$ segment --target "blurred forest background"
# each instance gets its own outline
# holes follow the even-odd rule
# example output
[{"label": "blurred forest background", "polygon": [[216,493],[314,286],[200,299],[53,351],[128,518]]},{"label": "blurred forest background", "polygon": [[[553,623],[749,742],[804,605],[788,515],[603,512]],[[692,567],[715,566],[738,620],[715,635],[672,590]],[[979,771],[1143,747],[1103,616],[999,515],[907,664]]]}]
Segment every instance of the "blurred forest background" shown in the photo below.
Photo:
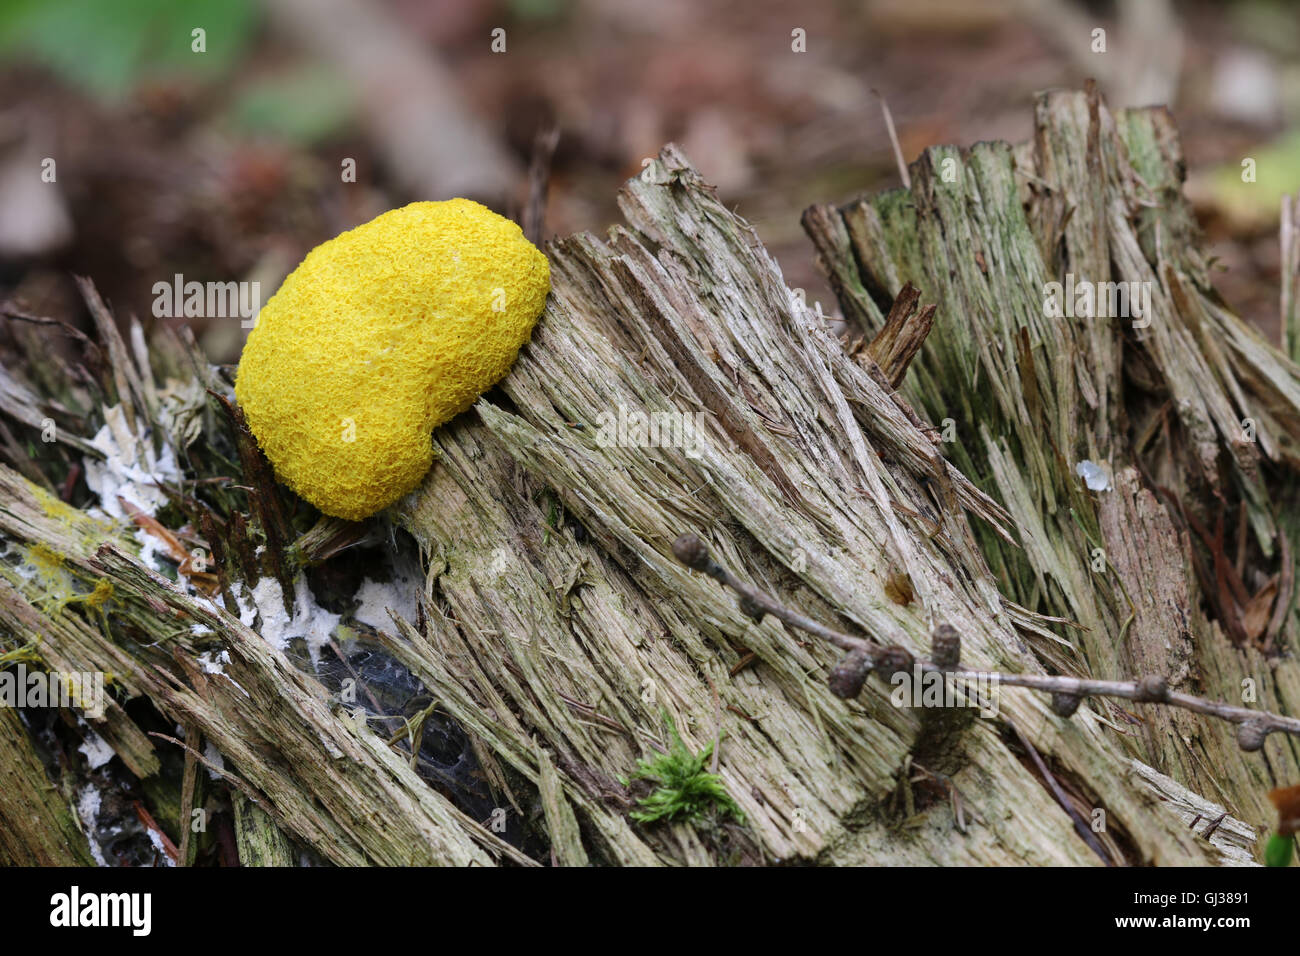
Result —
[{"label": "blurred forest background", "polygon": [[[834,309],[798,221],[803,208],[898,184],[898,173],[876,90],[892,109],[903,155],[910,162],[926,145],[1028,137],[1034,91],[1097,79],[1112,108],[1167,101],[1184,136],[1191,194],[1207,231],[1225,299],[1276,343],[1278,332],[1278,208],[1281,195],[1300,191],[1300,6],[1288,0],[1083,2],[1075,0],[822,0],[793,4],[763,0],[185,0],[1,0],[0,5],[0,299],[37,314],[69,317],[84,309],[70,276],[90,275],[116,311],[154,322],[151,312],[156,282],[260,280],[264,301],[312,246],[385,210],[415,200],[471,196],[520,219],[539,130],[558,127],[545,220],[545,236],[603,229],[617,220],[616,189],[668,140],[677,140],[726,203],[754,223],[793,286]],[[195,332],[214,361],[236,362],[246,331],[236,319],[196,320]],[[1257,162],[1257,182],[1241,182],[1241,161]],[[1106,30],[1106,52],[1092,52],[1096,28]],[[356,183],[344,182],[340,170],[355,159]],[[55,182],[42,181],[43,163],[53,158]],[[796,52],[795,30],[805,31],[806,52]],[[195,52],[195,28],[203,31],[203,52]]]}]

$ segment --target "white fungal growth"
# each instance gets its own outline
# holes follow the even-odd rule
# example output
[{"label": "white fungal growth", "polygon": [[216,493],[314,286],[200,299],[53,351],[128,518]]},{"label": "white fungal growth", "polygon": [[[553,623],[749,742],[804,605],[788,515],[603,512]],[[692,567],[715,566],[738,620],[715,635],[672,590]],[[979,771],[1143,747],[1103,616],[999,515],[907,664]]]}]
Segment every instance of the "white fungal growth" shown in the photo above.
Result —
[{"label": "white fungal growth", "polygon": [[115,752],[105,740],[92,730],[87,727],[83,740],[78,749],[86,758],[90,769],[95,770],[107,763],[115,756]]},{"label": "white fungal growth", "polygon": [[320,650],[328,641],[341,616],[328,611],[317,604],[303,575],[296,577],[293,611],[292,616],[286,613],[280,583],[273,578],[263,578],[249,591],[245,588],[237,588],[235,597],[239,607],[241,623],[252,628],[260,618],[260,625],[255,628],[267,643],[281,651],[287,650],[291,640],[301,637],[306,643],[313,665],[319,664]]},{"label": "white fungal growth", "polygon": [[364,579],[355,596],[358,606],[354,614],[356,620],[377,630],[392,631],[394,626],[388,612],[390,608],[407,622],[415,622],[417,614],[417,597],[419,593],[419,582],[415,578],[395,574],[393,582],[381,583],[368,578]]},{"label": "white fungal growth", "polygon": [[224,674],[224,666],[230,663],[229,651],[223,650],[219,652],[205,651],[196,658],[205,674]]},{"label": "white fungal growth", "polygon": [[101,796],[96,786],[92,782],[78,793],[77,809],[92,856],[98,866],[105,867],[109,865],[104,856],[96,835],[98,814],[101,806]]},{"label": "white fungal growth", "polygon": [[165,445],[161,454],[155,453],[152,439],[143,433],[143,422],[137,419],[135,432],[130,428],[121,405],[104,408],[105,422],[90,443],[105,456],[102,462],[91,456],[85,459],[86,483],[100,500],[99,508],[89,510],[92,515],[107,516],[114,519],[128,519],[129,515],[119,500],[119,495],[152,517],[168,500],[157,484],[180,480],[181,475],[171,448]]},{"label": "white fungal growth", "polygon": [[211,766],[205,767],[210,778],[214,780],[220,780],[222,775],[216,770],[225,770],[224,760],[220,752],[211,740],[205,740],[204,755]]},{"label": "white fungal growth", "polygon": [[1076,472],[1085,482],[1086,486],[1092,491],[1108,491],[1113,490],[1109,470],[1103,466],[1086,459],[1077,463]]}]

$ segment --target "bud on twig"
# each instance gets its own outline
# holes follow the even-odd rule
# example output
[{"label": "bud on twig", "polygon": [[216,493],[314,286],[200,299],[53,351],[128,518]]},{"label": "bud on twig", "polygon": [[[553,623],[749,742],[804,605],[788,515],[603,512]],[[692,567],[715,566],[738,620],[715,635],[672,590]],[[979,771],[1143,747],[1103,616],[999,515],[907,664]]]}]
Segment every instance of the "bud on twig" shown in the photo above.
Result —
[{"label": "bud on twig", "polygon": [[941,624],[935,630],[932,637],[932,662],[942,670],[947,671],[955,670],[960,665],[961,645],[960,635],[953,626],[946,624]]},{"label": "bud on twig", "polygon": [[1239,725],[1237,731],[1237,741],[1240,748],[1246,752],[1254,752],[1260,750],[1264,745],[1268,731],[1265,725],[1259,721],[1248,721]]},{"label": "bud on twig", "polygon": [[911,671],[915,662],[913,655],[903,647],[896,645],[890,645],[880,649],[875,655],[875,667],[885,679],[890,679],[895,673]]},{"label": "bud on twig", "polygon": [[831,670],[828,682],[830,688],[835,695],[844,699],[854,699],[861,691],[866,679],[872,668],[872,658],[868,652],[861,650],[854,650],[847,655]]},{"label": "bud on twig", "polygon": [[741,611],[757,623],[761,623],[765,612],[763,608],[747,595],[741,594],[738,600],[738,604]]},{"label": "bud on twig", "polygon": [[1134,699],[1140,702],[1155,703],[1162,703],[1168,700],[1169,691],[1167,678],[1161,675],[1147,675],[1139,680],[1137,686],[1137,693]]},{"label": "bud on twig", "polygon": [[709,561],[708,550],[701,539],[695,534],[688,533],[680,536],[674,541],[673,552],[678,561],[692,570],[704,571]]},{"label": "bud on twig", "polygon": [[1077,711],[1082,699],[1077,695],[1061,691],[1051,693],[1051,708],[1055,714],[1063,718],[1069,718]]}]

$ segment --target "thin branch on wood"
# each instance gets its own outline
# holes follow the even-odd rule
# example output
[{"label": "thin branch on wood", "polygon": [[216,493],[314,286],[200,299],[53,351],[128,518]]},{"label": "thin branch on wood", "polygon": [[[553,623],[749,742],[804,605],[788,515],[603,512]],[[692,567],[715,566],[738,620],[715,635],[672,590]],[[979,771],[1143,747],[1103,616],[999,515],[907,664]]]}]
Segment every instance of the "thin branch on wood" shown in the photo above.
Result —
[{"label": "thin branch on wood", "polygon": [[541,244],[543,236],[547,195],[549,189],[552,160],[560,138],[560,129],[553,120],[539,127],[534,140],[533,151],[528,174],[528,195],[522,218],[521,227],[527,239],[536,244]]},{"label": "thin branch on wood", "polygon": [[1300,194],[1283,196],[1281,203],[1280,232],[1280,322],[1282,351],[1288,354],[1293,361],[1300,362]]},{"label": "thin branch on wood", "polygon": [[[1238,724],[1238,745],[1245,751],[1260,750],[1268,734],[1277,731],[1300,736],[1300,719],[1235,706],[1169,690],[1167,677],[1152,674],[1135,681],[1115,681],[1032,674],[956,670],[956,661],[947,642],[948,659],[937,661],[918,658],[901,646],[880,644],[839,632],[784,606],[768,594],[740,580],[711,557],[705,544],[694,534],[684,534],[674,542],[674,555],[686,566],[708,575],[739,594],[741,610],[758,620],[768,613],[789,625],[822,638],[850,653],[832,672],[829,683],[834,692],[843,697],[856,697],[870,671],[879,671],[888,678],[897,672],[941,673],[959,681],[991,680],[1001,685],[1025,687],[1051,693],[1053,711],[1064,718],[1073,714],[1082,699],[1095,695],[1182,708]],[[943,639],[949,643],[956,631],[941,625],[936,634],[943,630]]]},{"label": "thin branch on wood", "polygon": [[910,188],[911,182],[909,171],[901,149],[892,115],[885,97],[878,91],[873,89],[872,93],[876,96],[880,104],[899,171],[902,184],[906,188]]}]

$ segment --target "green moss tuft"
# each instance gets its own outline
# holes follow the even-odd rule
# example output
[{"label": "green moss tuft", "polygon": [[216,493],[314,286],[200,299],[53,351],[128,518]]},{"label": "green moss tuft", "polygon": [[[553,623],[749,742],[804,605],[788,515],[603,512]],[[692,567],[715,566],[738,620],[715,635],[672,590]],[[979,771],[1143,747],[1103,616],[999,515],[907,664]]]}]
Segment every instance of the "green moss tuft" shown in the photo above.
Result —
[{"label": "green moss tuft", "polygon": [[680,736],[672,718],[665,711],[665,719],[671,738],[670,750],[650,760],[641,760],[631,778],[647,780],[657,784],[656,789],[638,802],[639,808],[630,813],[632,819],[642,823],[654,823],[664,821],[698,823],[715,810],[720,817],[731,816],[744,823],[744,814],[727,792],[721,777],[705,770],[715,745],[711,743],[698,754],[691,753]]}]

